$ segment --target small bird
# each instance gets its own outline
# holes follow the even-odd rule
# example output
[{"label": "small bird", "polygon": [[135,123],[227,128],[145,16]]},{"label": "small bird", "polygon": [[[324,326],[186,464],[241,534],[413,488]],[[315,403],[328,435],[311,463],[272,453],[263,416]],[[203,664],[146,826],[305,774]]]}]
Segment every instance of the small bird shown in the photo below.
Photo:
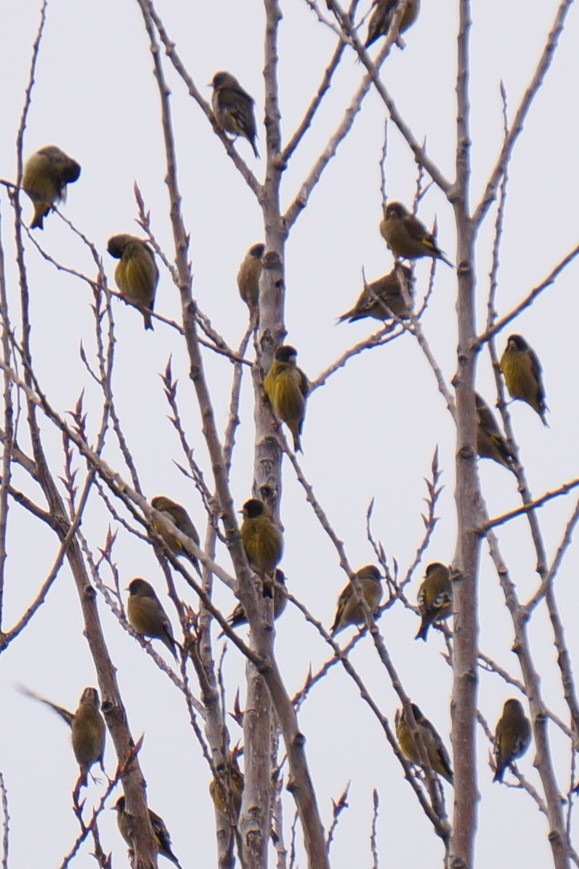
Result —
[{"label": "small bird", "polygon": [[77,710],[73,713],[21,685],[19,690],[25,695],[46,705],[58,714],[70,726],[73,751],[80,768],[81,782],[82,786],[86,786],[89,772],[94,763],[98,762],[104,772],[103,764],[106,730],[105,723],[99,708],[99,696],[96,688],[88,687],[83,690]]},{"label": "small bird", "polygon": [[[273,617],[276,621],[285,610],[287,603],[287,599],[285,591],[286,580],[283,571],[276,567],[274,576],[273,589]],[[231,628],[236,627],[249,623],[242,605],[239,602],[227,620]],[[217,636],[221,637],[225,634],[223,631]]]},{"label": "small bird", "polygon": [[[331,630],[331,635],[334,636],[348,626],[365,624],[364,612],[355,595],[353,586],[350,581],[339,596],[336,614]],[[359,581],[360,590],[371,612],[375,615],[383,595],[382,577],[378,568],[372,565],[367,565],[357,571],[354,575]]]},{"label": "small bird", "polygon": [[[187,512],[182,506],[165,496],[155,496],[151,501],[151,506],[172,522],[181,532],[190,538],[196,545],[200,547],[200,539],[197,531]],[[150,525],[163,539],[171,551],[177,556],[183,555],[189,558],[194,566],[198,569],[198,560],[184,549],[176,538],[165,530],[153,518]]]},{"label": "small bird", "polygon": [[490,408],[477,392],[476,396],[477,428],[477,451],[480,458],[490,458],[512,471],[515,472],[516,458],[502,434],[494,416]]},{"label": "small bird", "polygon": [[501,717],[496,725],[494,743],[494,750],[496,769],[493,779],[502,783],[505,769],[526,752],[530,742],[531,732],[530,724],[524,713],[523,707],[519,700],[510,698],[505,702]]},{"label": "small bird", "polygon": [[[367,48],[381,36],[386,36],[390,28],[393,17],[399,5],[399,0],[377,0],[374,10],[369,20],[367,37],[365,43],[365,48]],[[419,13],[420,7],[420,0],[410,0],[407,5],[399,25],[399,34],[405,32],[415,21]]]},{"label": "small bird", "polygon": [[262,260],[265,250],[265,246],[262,242],[254,245],[250,248],[240,266],[237,276],[237,280],[239,291],[241,298],[249,308],[251,313],[257,312],[259,300],[259,282],[262,271]]},{"label": "small bird", "polygon": [[171,624],[152,586],[142,578],[134,578],[128,586],[129,594],[127,609],[128,620],[131,626],[136,633],[147,638],[160,639],[177,661],[177,656],[175,648],[176,642],[174,638]]},{"label": "small bird", "polygon": [[108,253],[115,258],[120,260],[115,270],[115,280],[122,296],[142,310],[146,330],[153,328],[150,312],[154,310],[154,305],[157,286],[159,279],[159,271],[152,251],[144,240],[128,234],[119,234],[109,238],[107,246]]},{"label": "small bird", "polygon": [[244,774],[240,771],[237,759],[237,752],[235,748],[230,754],[227,762],[219,764],[216,768],[218,778],[213,778],[208,787],[215,807],[219,814],[230,820],[233,827],[238,820],[241,807],[244,784]]},{"label": "small bird", "polygon": [[34,206],[34,216],[29,228],[36,228],[43,229],[43,220],[53,208],[56,203],[66,201],[66,185],[75,181],[80,177],[81,167],[75,160],[69,157],[57,146],[51,145],[41,148],[29,157],[25,166],[22,181],[22,187],[31,200]]},{"label": "small bird", "polygon": [[353,308],[340,316],[338,322],[347,321],[351,322],[368,317],[384,321],[392,319],[392,314],[401,319],[408,318],[410,311],[403,295],[399,270],[401,270],[411,305],[413,300],[413,288],[414,280],[412,270],[405,266],[397,266],[388,274],[365,286]]},{"label": "small bird", "polygon": [[[424,716],[419,708],[415,703],[411,703],[412,710],[416,725],[416,730],[421,739],[432,770],[453,785],[453,774],[448,753],[440,737],[431,722]],[[396,711],[395,718],[395,726],[396,734],[401,751],[407,761],[414,765],[421,766],[420,754],[416,742],[407,722],[404,708]]]},{"label": "small bird", "polygon": [[424,579],[419,589],[417,600],[418,607],[422,618],[420,628],[415,639],[421,638],[426,641],[429,628],[433,623],[449,617],[452,613],[452,586],[448,567],[440,563],[431,563],[427,567]]},{"label": "small bird", "polygon": [[230,133],[236,136],[240,135],[248,140],[256,157],[260,158],[255,142],[257,133],[254,109],[254,100],[241,86],[235,77],[226,71],[220,71],[214,74],[212,82],[213,91],[212,100],[213,112],[218,125],[224,132]]},{"label": "small bird", "polygon": [[508,337],[507,345],[500,361],[500,367],[506,382],[507,388],[512,398],[526,402],[536,411],[545,426],[549,426],[545,415],[547,410],[544,387],[542,377],[542,367],[536,354],[521,335],[514,334]]},{"label": "small bird", "polygon": [[243,506],[242,512],[243,520],[240,530],[243,546],[250,565],[262,576],[273,572],[280,561],[283,553],[283,538],[280,530],[274,521],[266,504],[258,499],[249,499]]},{"label": "small bird", "polygon": [[296,364],[297,352],[291,345],[281,345],[276,349],[273,361],[265,377],[263,384],[264,391],[274,414],[280,421],[285,422],[293,436],[294,452],[302,451],[300,438],[305,415],[306,403],[310,388],[309,382],[305,374]]},{"label": "small bird", "polygon": [[[155,838],[159,855],[164,856],[180,869],[180,864],[171,847],[171,838],[164,822],[162,818],[150,809],[148,809],[149,817]],[[131,850],[134,851],[134,846],[133,842],[135,834],[135,817],[125,810],[125,797],[121,795],[112,809],[117,812],[117,821],[119,830],[123,838]]]},{"label": "small bird", "polygon": [[380,224],[380,233],[395,256],[412,260],[427,256],[436,259],[440,259],[452,268],[452,264],[445,256],[438,246],[435,238],[418,219],[408,212],[404,205],[397,202],[393,202],[386,205],[383,218]]}]

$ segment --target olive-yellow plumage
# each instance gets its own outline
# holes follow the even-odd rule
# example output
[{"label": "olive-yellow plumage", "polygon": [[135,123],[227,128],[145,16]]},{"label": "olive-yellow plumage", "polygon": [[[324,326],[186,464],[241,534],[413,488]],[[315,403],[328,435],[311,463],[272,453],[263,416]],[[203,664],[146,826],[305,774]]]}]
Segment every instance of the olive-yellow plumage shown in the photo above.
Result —
[{"label": "olive-yellow plumage", "polygon": [[514,472],[514,466],[516,459],[506,440],[502,434],[494,416],[490,408],[477,392],[476,396],[477,430],[477,453],[482,458],[490,458]]},{"label": "olive-yellow plumage", "polygon": [[[397,266],[388,274],[364,286],[363,290],[353,308],[343,314],[339,318],[339,323],[347,320],[351,322],[368,317],[383,321],[392,319],[393,314],[397,317],[403,319],[408,317],[411,309],[413,289],[413,277],[412,270],[405,266]],[[401,283],[401,274],[409,297],[410,309],[405,300]]]},{"label": "olive-yellow plumage", "polygon": [[[180,869],[181,869],[179,861],[172,851],[171,838],[166,826],[162,818],[149,808],[148,812],[159,855],[164,856]],[[125,810],[126,801],[124,796],[120,796],[113,808],[117,813],[117,821],[119,830],[123,838],[131,850],[134,851],[135,825],[135,817]]]},{"label": "olive-yellow plumage", "polygon": [[427,256],[436,259],[440,259],[452,268],[452,265],[438,246],[435,238],[418,219],[408,212],[403,204],[396,202],[387,204],[384,210],[384,216],[380,224],[380,233],[395,256],[412,260]]},{"label": "olive-yellow plumage", "polygon": [[[352,583],[350,582],[342,591],[338,600],[336,615],[330,632],[334,636],[348,626],[353,625],[361,625],[365,623],[365,619],[363,609],[356,596]],[[360,591],[370,610],[374,614],[378,608],[383,594],[382,578],[379,569],[373,565],[367,565],[357,571],[355,576],[359,584]]]},{"label": "olive-yellow plumage", "polygon": [[81,167],[77,162],[68,156],[57,146],[50,145],[41,148],[29,157],[25,166],[22,181],[22,187],[30,198],[34,206],[34,216],[30,227],[43,229],[43,222],[45,218],[57,202],[66,201],[66,185],[75,181],[80,177]]},{"label": "olive-yellow plumage", "polygon": [[152,586],[142,578],[134,578],[128,586],[129,596],[127,604],[127,614],[129,623],[135,632],[144,637],[161,640],[177,661],[174,638],[171,623]]},{"label": "olive-yellow plumage", "polygon": [[107,246],[108,253],[115,258],[120,260],[115,270],[115,280],[120,291],[124,298],[142,310],[145,325],[145,329],[153,329],[150,311],[154,310],[155,295],[159,278],[159,271],[152,251],[144,240],[128,234],[119,234],[109,238]]},{"label": "olive-yellow plumage", "polygon": [[498,781],[502,783],[506,768],[525,753],[530,743],[531,731],[530,724],[524,713],[523,707],[519,700],[511,698],[505,702],[501,717],[497,723],[495,731],[494,750],[496,770],[493,781]]},{"label": "olive-yellow plumage", "polygon": [[301,369],[296,365],[297,351],[289,345],[282,345],[276,349],[273,361],[263,383],[264,391],[274,414],[279,420],[285,423],[292,434],[295,452],[302,451],[300,438],[305,415],[306,403],[310,388],[308,379]]},{"label": "olive-yellow plumage", "polygon": [[513,399],[524,401],[532,407],[540,417],[544,425],[548,426],[546,415],[547,408],[542,375],[542,367],[536,354],[522,336],[515,334],[508,338],[507,345],[500,361],[500,365],[509,393]]},{"label": "olive-yellow plumage", "polygon": [[[369,20],[367,37],[365,43],[365,47],[367,48],[380,37],[386,35],[389,30],[395,13],[399,4],[399,0],[377,0],[374,10]],[[419,13],[420,7],[420,0],[409,0],[400,22],[399,29],[400,34],[406,31],[415,21]]]},{"label": "olive-yellow plumage", "polygon": [[266,504],[258,499],[249,499],[243,506],[242,512],[243,520],[240,530],[243,546],[250,565],[261,575],[273,572],[280,561],[283,553],[283,538],[280,530],[274,521]]},{"label": "olive-yellow plumage", "polygon": [[254,110],[254,100],[241,86],[236,78],[228,72],[220,71],[215,74],[212,81],[213,90],[212,101],[212,107],[215,118],[219,127],[225,132],[246,138],[249,142],[257,159],[259,155],[255,142],[257,134]]},{"label": "olive-yellow plumage", "polygon": [[250,248],[240,266],[237,276],[237,280],[240,296],[247,305],[252,313],[257,310],[259,299],[259,282],[262,271],[262,260],[265,249],[265,244],[259,243],[254,245]]},{"label": "olive-yellow plumage", "polygon": [[209,785],[209,789],[215,808],[223,817],[228,818],[234,827],[237,823],[241,807],[244,784],[244,777],[239,768],[235,751],[230,753],[228,761],[217,766],[216,770],[218,778],[213,778]]},{"label": "olive-yellow plumage", "polygon": [[[416,703],[411,704],[417,732],[420,737],[433,772],[441,776],[452,785],[453,781],[453,774],[448,753],[439,735],[432,724],[422,713]],[[396,711],[395,720],[395,728],[398,741],[401,751],[407,761],[414,765],[421,766],[420,753],[417,743],[408,724],[404,708]]]},{"label": "olive-yellow plumage", "polygon": [[[184,534],[190,538],[197,546],[201,545],[199,535],[186,510],[178,503],[165,496],[155,496],[151,501],[151,506],[169,520]],[[199,562],[183,548],[175,536],[165,530],[159,523],[152,519],[151,526],[163,539],[167,545],[176,556],[183,555],[189,558],[196,568]]]},{"label": "olive-yellow plumage", "polygon": [[452,586],[448,567],[440,563],[430,563],[427,568],[424,579],[419,589],[417,601],[421,617],[421,624],[415,639],[421,638],[426,641],[429,628],[434,623],[442,619],[448,618],[452,613]]}]

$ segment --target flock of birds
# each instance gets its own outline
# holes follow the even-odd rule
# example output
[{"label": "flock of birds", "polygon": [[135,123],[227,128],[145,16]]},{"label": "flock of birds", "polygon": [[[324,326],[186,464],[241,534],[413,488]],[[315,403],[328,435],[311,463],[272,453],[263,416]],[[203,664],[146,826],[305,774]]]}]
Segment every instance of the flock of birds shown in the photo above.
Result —
[{"label": "flock of birds", "polygon": [[[395,323],[409,318],[412,312],[414,279],[412,269],[399,261],[429,257],[453,267],[423,223],[399,202],[386,203],[379,231],[397,260],[392,272],[366,285],[353,308],[338,319],[351,322],[367,317]],[[264,596],[272,597],[273,617],[278,619],[286,605],[284,572],[278,567],[283,551],[283,537],[265,502],[253,497],[243,505],[240,533],[249,563],[260,577]],[[129,234],[116,234],[108,240],[107,251],[119,261],[114,277],[122,297],[142,311],[145,329],[153,329],[152,317],[159,274],[153,251],[145,240]],[[301,437],[310,383],[297,364],[297,350],[287,344],[276,348],[273,361],[263,381],[264,394],[276,419],[286,424],[292,436],[294,451],[301,451]],[[66,186],[79,178],[81,166],[53,144],[35,151],[25,165],[22,187],[35,205],[31,228],[43,229],[43,221],[57,203],[66,199]],[[396,711],[395,728],[401,752],[411,765],[429,768],[452,785],[454,776],[443,740],[415,703]],[[102,766],[106,729],[95,688],[85,688],[75,714],[28,690],[21,690],[55,710],[71,726],[73,751],[80,768],[80,784],[86,785],[88,773],[95,762]],[[521,335],[511,335],[499,364],[511,397],[528,403],[547,426],[545,397],[540,361]],[[213,76],[212,108],[216,124],[223,132],[246,138],[257,158],[254,100],[231,74],[222,70]],[[127,618],[134,631],[141,637],[160,640],[177,660],[176,642],[170,620],[150,583],[137,576],[128,586]],[[331,633],[333,637],[345,628],[366,623],[362,598],[371,614],[377,614],[384,593],[379,568],[369,564],[359,570],[340,594]],[[530,724],[518,699],[507,699],[495,730],[494,746],[495,764],[494,780],[502,781],[505,770],[526,751],[530,741]],[[429,628],[452,614],[452,586],[450,569],[439,562],[428,565],[417,599],[421,622],[416,638],[427,639]],[[217,810],[235,826],[241,806],[243,779],[234,749],[211,783],[210,792]],[[514,471],[516,458],[484,399],[476,394],[478,456],[490,458]],[[259,306],[259,288],[265,244],[253,244],[242,262],[237,278],[240,295],[257,325]],[[150,505],[199,547],[200,537],[185,508],[165,496],[156,496]],[[398,0],[377,0],[368,28],[365,48],[389,32]],[[171,848],[171,840],[161,817],[148,811],[159,854],[180,865]],[[135,826],[122,795],[116,803],[119,830],[132,851]],[[152,519],[151,526],[175,555],[187,555],[197,570],[199,564],[161,524]],[[420,0],[410,0],[399,25],[400,34],[413,24],[419,12]],[[231,629],[248,622],[240,603],[227,619]]]}]

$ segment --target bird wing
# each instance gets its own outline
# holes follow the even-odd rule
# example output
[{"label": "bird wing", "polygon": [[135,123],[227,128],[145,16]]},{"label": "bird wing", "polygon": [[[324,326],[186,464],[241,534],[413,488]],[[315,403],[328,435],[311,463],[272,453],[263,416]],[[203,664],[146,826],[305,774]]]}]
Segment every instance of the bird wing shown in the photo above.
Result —
[{"label": "bird wing", "polygon": [[72,724],[75,714],[66,709],[57,705],[40,695],[34,692],[22,685],[18,685],[18,690],[24,695],[46,705],[59,715],[68,725],[71,728]]}]

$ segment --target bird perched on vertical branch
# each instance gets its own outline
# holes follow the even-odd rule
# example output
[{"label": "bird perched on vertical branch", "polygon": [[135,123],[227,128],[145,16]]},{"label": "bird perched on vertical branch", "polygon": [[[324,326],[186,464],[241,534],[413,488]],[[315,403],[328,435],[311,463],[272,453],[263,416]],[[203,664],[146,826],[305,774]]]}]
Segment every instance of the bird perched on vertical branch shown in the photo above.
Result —
[{"label": "bird perched on vertical branch", "polygon": [[480,458],[490,458],[512,471],[515,472],[516,458],[503,435],[490,408],[478,393],[476,393],[477,433],[477,451]]},{"label": "bird perched on vertical branch", "polygon": [[427,256],[436,259],[440,259],[452,268],[454,267],[438,246],[435,238],[418,219],[408,212],[404,205],[398,202],[393,202],[386,205],[383,218],[380,224],[380,232],[393,254],[397,257],[413,260]]},{"label": "bird perched on vertical branch", "polygon": [[67,184],[75,182],[80,177],[81,167],[75,160],[69,157],[57,146],[50,145],[41,148],[29,157],[25,166],[22,181],[22,187],[31,200],[34,206],[34,216],[29,228],[36,228],[43,229],[43,223],[44,219],[57,203],[66,201]]},{"label": "bird perched on vertical branch", "polygon": [[[180,863],[172,850],[171,838],[166,826],[162,818],[150,809],[148,809],[148,813],[156,843],[158,854],[164,856],[180,869],[181,869]],[[130,850],[134,852],[135,848],[134,844],[135,832],[135,817],[126,811],[125,806],[126,802],[124,796],[120,796],[113,808],[117,813],[117,821],[119,830],[124,840],[128,845]]]},{"label": "bird perched on vertical branch", "polygon": [[[287,605],[287,597],[285,591],[286,582],[284,573],[281,569],[277,568],[275,570],[273,586],[273,619],[276,620],[281,616]],[[231,628],[236,627],[249,623],[241,602],[239,602],[227,620]],[[225,634],[223,631],[217,636],[221,637]]]},{"label": "bird perched on vertical branch", "polygon": [[115,280],[123,297],[142,310],[146,330],[153,328],[150,312],[154,310],[154,305],[157,286],[159,279],[159,271],[152,251],[144,240],[128,234],[118,234],[108,239],[107,249],[108,253],[115,258],[120,260],[115,270]]},{"label": "bird perched on vertical branch", "polygon": [[[365,623],[365,619],[363,609],[354,592],[353,584],[349,582],[339,596],[336,614],[331,630],[332,637],[336,635],[349,625],[361,625]],[[354,575],[358,581],[361,594],[373,615],[377,612],[383,593],[382,577],[378,568],[373,565],[367,565],[357,571]]]},{"label": "bird perched on vertical branch", "polygon": [[238,751],[234,748],[230,753],[226,762],[219,764],[216,768],[217,777],[213,778],[208,787],[215,807],[219,814],[228,819],[232,826],[236,826],[239,816],[241,807],[244,784],[244,774],[240,771],[237,759]]},{"label": "bird perched on vertical branch", "polygon": [[417,600],[418,606],[421,616],[421,624],[415,639],[419,638],[426,641],[429,628],[434,623],[440,620],[448,618],[452,613],[452,586],[448,567],[440,563],[431,563],[427,567],[424,579],[419,589]]},{"label": "bird perched on vertical branch", "polygon": [[547,409],[542,374],[542,367],[536,354],[521,335],[514,334],[509,336],[505,350],[500,360],[500,367],[503,374],[508,391],[512,398],[526,402],[536,411],[545,426],[549,426],[545,416]]},{"label": "bird perched on vertical branch", "polygon": [[[388,274],[364,286],[363,290],[353,308],[343,314],[338,318],[338,322],[348,321],[352,322],[368,317],[383,321],[392,319],[393,314],[397,317],[403,319],[408,317],[412,306],[414,280],[412,270],[405,266],[399,265]],[[410,307],[405,300],[400,277],[400,271],[404,281]]]},{"label": "bird perched on vertical branch", "polygon": [[[165,496],[155,496],[151,501],[151,506],[172,522],[179,530],[193,541],[196,545],[200,547],[200,537],[186,510],[179,504]],[[198,569],[198,560],[184,549],[174,535],[166,531],[155,519],[151,519],[151,526],[163,539],[171,551],[177,556],[182,555],[190,559],[194,567]]]},{"label": "bird perched on vertical branch", "polygon": [[296,365],[297,355],[296,349],[288,345],[281,345],[275,351],[273,361],[264,379],[263,385],[264,391],[274,414],[280,422],[285,422],[293,437],[294,452],[302,451],[300,438],[305,416],[306,402],[310,389],[309,381],[304,372]]},{"label": "bird perched on vertical branch", "polygon": [[511,698],[505,702],[501,717],[496,725],[494,743],[494,751],[496,768],[493,781],[498,781],[502,783],[505,769],[526,752],[530,742],[531,731],[530,724],[524,713],[523,707],[519,700]]},{"label": "bird perched on vertical branch", "polygon": [[[395,13],[400,4],[401,0],[377,0],[374,10],[369,20],[367,37],[364,44],[366,49],[377,40],[380,36],[386,36],[390,28]],[[406,31],[415,21],[419,13],[420,7],[420,0],[409,0],[400,22],[396,41],[398,41],[398,35]]]},{"label": "bird perched on vertical branch", "polygon": [[82,692],[77,710],[73,713],[21,685],[19,691],[27,696],[46,705],[59,715],[71,727],[71,736],[73,751],[80,768],[81,785],[86,787],[88,774],[94,763],[98,762],[104,772],[103,764],[106,730],[105,722],[100,712],[98,691],[92,687],[87,687]]},{"label": "bird perched on vertical branch", "polygon": [[148,582],[141,578],[134,578],[128,586],[129,594],[127,605],[127,614],[129,623],[135,632],[141,636],[153,639],[159,639],[169,650],[177,661],[177,656],[175,648],[176,643],[170,621],[153,588]]},{"label": "bird perched on vertical branch", "polygon": [[212,100],[212,108],[217,123],[220,129],[235,136],[240,135],[248,140],[256,157],[260,158],[255,142],[257,134],[254,110],[254,100],[241,86],[235,77],[226,71],[220,71],[214,74],[212,82],[213,91]]},{"label": "bird perched on vertical branch", "polygon": [[266,246],[261,242],[252,246],[248,251],[240,266],[237,276],[238,287],[241,298],[249,308],[251,314],[257,311],[259,300],[259,282],[262,271],[262,260]]},{"label": "bird perched on vertical branch", "polygon": [[[448,753],[441,738],[429,720],[424,716],[419,708],[415,703],[411,703],[417,731],[422,741],[430,766],[435,773],[441,776],[452,785],[453,781],[453,774]],[[404,708],[396,711],[395,718],[395,728],[398,741],[401,751],[407,761],[413,765],[422,766],[418,746],[409,726]]]},{"label": "bird perched on vertical branch", "polygon": [[245,502],[242,510],[243,520],[240,531],[243,546],[248,560],[253,569],[264,579],[266,574],[271,574],[279,563],[283,553],[283,540],[282,533],[273,519],[269,509],[265,503],[258,499],[252,498]]}]

